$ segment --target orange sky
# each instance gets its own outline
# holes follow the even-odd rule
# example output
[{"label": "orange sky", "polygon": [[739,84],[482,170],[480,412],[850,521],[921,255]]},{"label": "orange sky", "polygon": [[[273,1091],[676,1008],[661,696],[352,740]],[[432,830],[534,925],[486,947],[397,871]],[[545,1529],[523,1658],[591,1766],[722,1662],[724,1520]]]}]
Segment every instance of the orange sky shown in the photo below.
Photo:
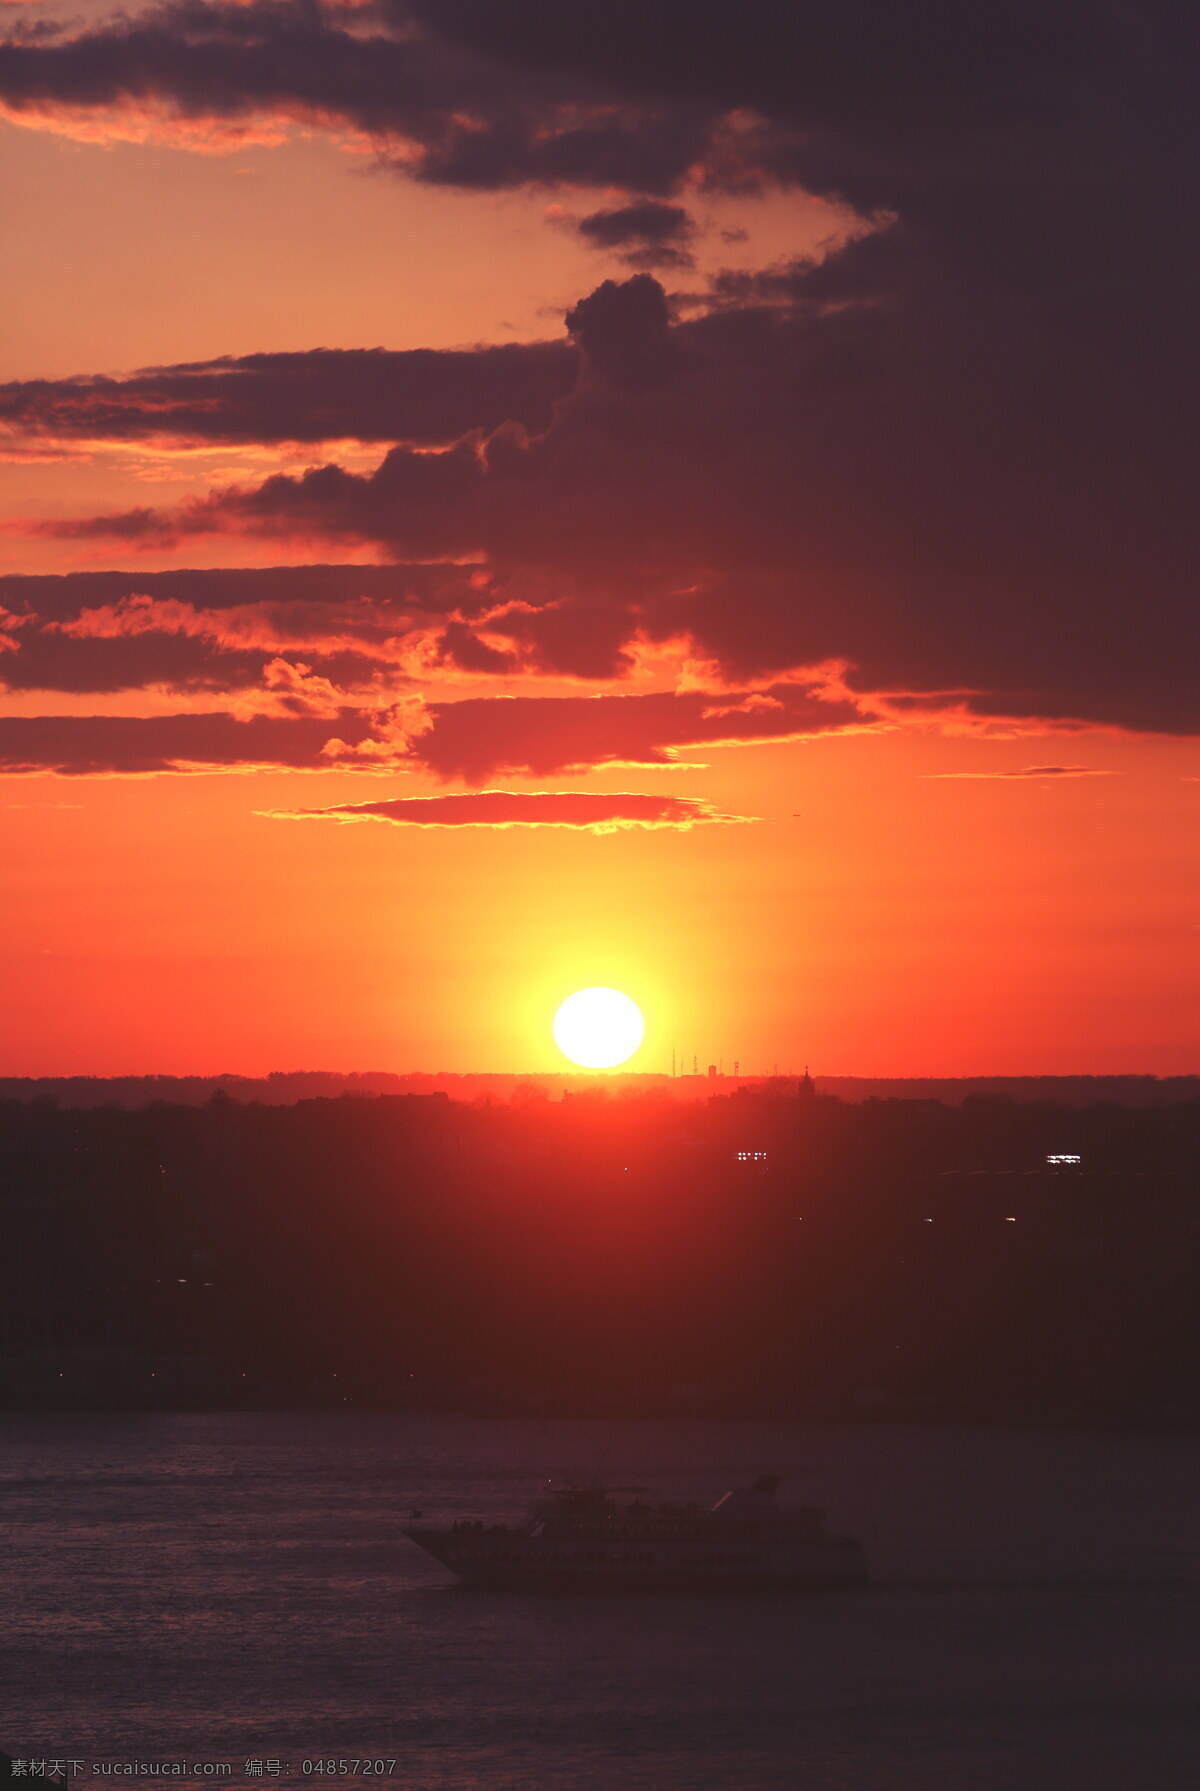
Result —
[{"label": "orange sky", "polygon": [[[266,1072],[290,1067],[551,1069],[561,1064],[547,1028],[555,1005],[572,987],[605,982],[633,993],[647,1014],[648,1038],[632,1067],[667,1070],[672,1049],[756,1071],[808,1061],[830,1074],[1192,1073],[1200,965],[1200,782],[1185,783],[1194,748],[1093,736],[1072,741],[1073,752],[1113,771],[1108,778],[939,780],[930,773],[953,768],[1018,769],[1030,760],[1029,743],[951,745],[923,735],[715,751],[708,769],[669,780],[764,817],[757,825],[611,833],[281,823],[260,811],[293,802],[362,801],[361,779],[336,775],[3,780],[8,847],[3,951],[13,1026],[1,1074]],[[579,782],[617,788],[629,778],[610,773]]]},{"label": "orange sky", "polygon": [[[880,692],[918,689],[908,660],[935,632],[904,600],[881,636],[895,674],[853,686],[861,711],[826,731],[730,744],[686,731],[637,759],[540,769],[516,756],[473,781],[489,790],[658,794],[706,805],[684,826],[420,826],[282,814],[465,790],[428,755],[329,760],[330,768],[57,773],[43,765],[0,778],[4,981],[9,1017],[0,1075],[262,1072],[291,1069],[541,1070],[561,1064],[548,1028],[556,1003],[577,986],[612,983],[640,1001],[648,1038],[629,1068],[669,1069],[672,1048],[749,1072],[785,1066],[844,1075],[1196,1072],[1200,975],[1200,745],[1185,726],[1137,724],[1102,696],[1043,710],[963,707],[978,680],[931,657],[926,691],[960,693],[890,710]],[[371,171],[368,141],[314,126],[225,154],[99,139],[64,115],[5,125],[3,380],[54,380],[313,348],[411,350],[565,341],[563,316],[602,281],[631,279],[629,246],[585,242],[577,220],[629,202],[628,190],[601,183],[469,191]],[[705,637],[645,621],[625,670],[574,672],[561,645],[504,632],[510,596],[521,616],[563,603],[582,640],[602,606],[629,602],[653,555],[631,562],[627,588],[601,540],[577,589],[563,556],[588,517],[547,502],[547,533],[568,542],[543,562],[518,541],[457,556],[497,572],[499,632],[466,608],[439,611],[365,683],[313,659],[313,644],[268,649],[301,672],[294,702],[275,671],[220,681],[152,673],[107,688],[75,670],[0,690],[0,717],[167,716],[222,711],[325,718],[333,735],[366,706],[504,698],[706,691],[742,716],[768,712],[835,658],[860,662],[859,648],[814,625],[812,656],[739,664],[737,601]],[[149,574],[176,568],[383,564],[407,557],[386,531],[255,518],[172,535],[181,504],[327,463],[368,481],[388,442],[86,438],[40,426],[10,429],[4,473],[4,572],[121,571],[130,597]],[[793,185],[755,194],[686,184],[670,196],[692,213],[684,262],[652,264],[686,320],[717,275],[825,260],[849,236],[886,226]],[[860,516],[814,556],[798,587],[823,570],[846,593],[876,547]],[[36,531],[145,507],[168,519],[149,537]],[[445,613],[464,618],[497,667],[454,665],[439,630]],[[105,625],[50,623],[47,652],[98,654]],[[658,440],[653,381],[642,412],[633,440]],[[692,574],[681,535],[666,602]],[[967,499],[945,566],[978,523]],[[32,622],[16,622],[11,661],[30,649]],[[434,546],[408,552],[411,561],[453,561]]]}]

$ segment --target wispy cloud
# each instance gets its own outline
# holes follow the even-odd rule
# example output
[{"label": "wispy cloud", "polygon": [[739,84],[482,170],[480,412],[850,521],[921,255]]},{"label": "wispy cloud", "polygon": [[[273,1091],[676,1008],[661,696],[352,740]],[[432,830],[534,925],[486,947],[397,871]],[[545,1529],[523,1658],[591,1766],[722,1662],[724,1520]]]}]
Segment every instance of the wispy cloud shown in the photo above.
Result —
[{"label": "wispy cloud", "polygon": [[1053,779],[1115,776],[1120,774],[1108,770],[1081,765],[1049,765],[1045,766],[1031,766],[1013,770],[940,772],[922,774],[925,778],[943,780],[1008,780]]}]

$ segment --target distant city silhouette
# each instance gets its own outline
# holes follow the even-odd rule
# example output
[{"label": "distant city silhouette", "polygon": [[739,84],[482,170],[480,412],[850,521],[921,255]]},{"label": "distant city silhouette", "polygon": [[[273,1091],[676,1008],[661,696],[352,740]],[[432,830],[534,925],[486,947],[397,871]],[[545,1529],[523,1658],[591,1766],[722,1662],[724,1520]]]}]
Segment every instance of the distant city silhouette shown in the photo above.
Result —
[{"label": "distant city silhouette", "polygon": [[[305,1099],[353,1094],[394,1095],[444,1093],[456,1099],[520,1097],[535,1089],[556,1094],[564,1088],[603,1087],[613,1093],[659,1089],[672,1082],[679,1097],[707,1098],[711,1092],[694,1056],[690,1075],[681,1064],[677,1073],[635,1072],[597,1073],[564,1069],[546,1072],[389,1072],[285,1071],[259,1077],[234,1075],[0,1077],[0,1102],[41,1100],[81,1109],[107,1105],[139,1107],[158,1101],[192,1105],[206,1102],[218,1089],[243,1102],[289,1105]],[[1200,1098],[1200,1076],[1108,1075],[929,1077],[865,1077],[821,1075],[819,1089],[848,1102],[876,1098],[933,1099],[954,1105],[973,1095],[1007,1096],[1024,1101],[1049,1101],[1077,1107],[1105,1100],[1133,1106],[1162,1106]],[[745,1072],[735,1060],[731,1081],[757,1087],[775,1080],[774,1074]]]},{"label": "distant city silhouette", "polygon": [[46,1100],[0,1102],[0,1245],[4,1266],[0,1400],[11,1407],[426,1403],[480,1410],[1073,1416],[1171,1421],[1200,1414],[1200,1309],[1194,1297],[1200,1245],[1200,1099],[1163,1107],[1071,1106],[970,1095],[954,1107],[929,1100],[838,1101],[808,1074],[754,1088],[704,1079],[711,1097],[681,1105],[666,1086],[546,1088],[531,1078],[505,1103],[432,1095],[312,1097],[288,1106],[241,1102],[219,1088],[203,1105],[61,1108]]}]

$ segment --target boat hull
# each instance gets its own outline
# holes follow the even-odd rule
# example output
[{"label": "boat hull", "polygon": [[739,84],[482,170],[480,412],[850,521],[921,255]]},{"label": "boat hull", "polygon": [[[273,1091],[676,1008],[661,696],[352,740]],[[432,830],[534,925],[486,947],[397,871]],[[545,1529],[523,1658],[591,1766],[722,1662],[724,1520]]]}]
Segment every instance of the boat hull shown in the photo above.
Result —
[{"label": "boat hull", "polygon": [[849,1541],[762,1545],[731,1544],[727,1547],[691,1544],[612,1545],[497,1533],[406,1528],[405,1534],[466,1584],[492,1590],[534,1592],[702,1591],[707,1592],[799,1592],[863,1586],[870,1580],[860,1545]]}]

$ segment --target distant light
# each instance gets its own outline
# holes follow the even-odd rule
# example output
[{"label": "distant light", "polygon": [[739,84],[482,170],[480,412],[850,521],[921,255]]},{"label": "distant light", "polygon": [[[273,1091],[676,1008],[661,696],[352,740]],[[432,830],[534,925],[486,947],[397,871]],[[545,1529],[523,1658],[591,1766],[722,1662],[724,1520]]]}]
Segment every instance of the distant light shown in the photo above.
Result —
[{"label": "distant light", "polygon": [[1081,1155],[1076,1153],[1052,1153],[1047,1155],[1046,1162],[1050,1165],[1081,1165]]},{"label": "distant light", "polygon": [[1012,1223],[1016,1222],[1015,1216],[1006,1216],[1005,1222]]},{"label": "distant light", "polygon": [[761,1151],[743,1151],[736,1152],[736,1160],[741,1162],[752,1161],[766,1161],[768,1153],[765,1150]]}]

